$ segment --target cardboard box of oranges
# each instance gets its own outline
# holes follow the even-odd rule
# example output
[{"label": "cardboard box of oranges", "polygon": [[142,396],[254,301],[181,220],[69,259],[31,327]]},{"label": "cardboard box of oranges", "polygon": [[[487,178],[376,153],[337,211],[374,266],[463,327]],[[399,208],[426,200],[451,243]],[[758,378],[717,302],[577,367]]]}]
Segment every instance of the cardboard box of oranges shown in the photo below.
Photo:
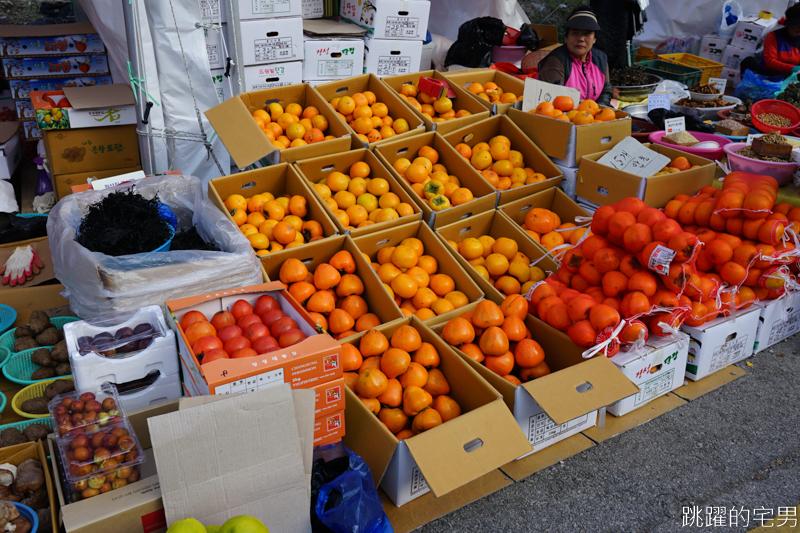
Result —
[{"label": "cardboard box of oranges", "polygon": [[[559,186],[561,182],[561,172],[543,152],[506,116],[496,116],[449,133],[443,137],[463,156],[499,191],[499,206],[545,189]],[[479,152],[489,152],[481,156]]]},{"label": "cardboard box of oranges", "polygon": [[359,250],[368,256],[379,279],[386,286],[382,289],[389,294],[404,315],[414,314],[423,320],[429,320],[436,316],[456,311],[467,304],[483,298],[483,291],[450,253],[445,246],[424,223],[419,222],[358,237],[354,241]]},{"label": "cardboard box of oranges", "polygon": [[395,92],[372,73],[345,79],[318,85],[314,88],[342,120],[349,125],[349,129],[362,140],[365,146],[385,142],[389,139],[404,138],[425,132],[425,124],[409,105]]},{"label": "cardboard box of oranges", "polygon": [[[374,152],[422,209],[424,221],[434,228],[454,222],[470,215],[495,209],[497,201],[497,190],[437,132],[429,132],[417,136],[388,142],[375,148]],[[440,181],[437,185],[441,190],[437,196],[445,196],[446,200],[434,196],[432,192],[425,190],[426,181]],[[438,172],[442,172],[449,177],[440,176],[443,182],[436,178]],[[416,161],[423,156],[427,161]],[[438,204],[436,200],[441,200],[443,204]],[[459,195],[453,195],[459,189]]]},{"label": "cardboard box of oranges", "polygon": [[492,111],[492,115],[505,115],[510,108],[521,109],[524,89],[524,81],[509,74],[492,69],[466,69],[442,73],[446,78],[476,97],[484,107]]},{"label": "cardboard box of oranges", "polygon": [[295,166],[328,211],[329,216],[341,233],[348,233],[354,237],[413,222],[421,219],[421,210],[409,194],[371,151],[362,148],[343,153],[299,161]]},{"label": "cardboard box of oranges", "polygon": [[[460,415],[400,441],[349,387],[346,394],[347,435],[343,439],[346,446],[360,455],[370,468],[375,482],[397,506],[401,506],[430,491],[438,498],[531,451],[531,447],[517,427],[512,415],[503,403],[502,396],[444,342],[416,317],[408,317],[376,328],[388,341],[402,326],[409,326],[418,332],[417,341],[428,343],[439,355],[438,369],[450,385],[448,395],[460,408]],[[362,340],[371,333],[366,332],[345,341],[361,351],[373,348],[362,345]]]},{"label": "cardboard box of oranges", "polygon": [[[383,78],[384,82],[398,93],[424,122],[428,131],[439,131],[442,135],[490,117],[491,112],[477,101],[463,88],[454,83],[450,83],[442,73],[433,70],[425,71]],[[447,82],[456,96],[449,98],[445,96],[438,98],[431,96],[420,91],[418,85],[421,78],[430,78]]]},{"label": "cardboard box of oranges", "polygon": [[[256,254],[262,258],[269,254],[278,254],[286,247],[292,248],[319,238],[328,237],[337,233],[336,227],[328,217],[325,209],[310,190],[293,165],[284,163],[214,179],[209,183],[209,198],[237,224],[250,240]],[[289,195],[293,199],[276,206],[276,202]],[[241,208],[238,204],[243,202],[246,208]],[[275,232],[278,227],[279,235]]]},{"label": "cardboard box of oranges", "polygon": [[[500,301],[508,294],[526,294],[531,286],[545,278],[547,272],[555,272],[558,268],[551,256],[524,233],[520,227],[506,215],[497,210],[476,215],[450,225],[437,229],[436,233],[456,258],[463,268],[473,279],[487,296]],[[536,262],[534,266],[530,266],[531,262]]]},{"label": "cardboard box of oranges", "polygon": [[[291,163],[300,159],[342,152],[350,148],[350,131],[337,114],[331,111],[325,100],[306,83],[270,89],[242,93],[206,111],[206,115],[238,167],[243,168],[255,163],[261,166],[283,162]],[[272,143],[287,133],[290,117],[280,117],[285,113],[294,116],[299,123],[304,117],[317,124],[308,124],[312,128],[304,128],[304,133],[297,138],[305,141],[305,134],[315,128],[322,134],[322,141],[316,137],[309,143],[279,149]],[[261,123],[256,120],[254,113],[261,116]],[[267,120],[261,113],[269,115]],[[275,126],[281,128],[279,133]],[[321,118],[315,119],[318,114]]]}]

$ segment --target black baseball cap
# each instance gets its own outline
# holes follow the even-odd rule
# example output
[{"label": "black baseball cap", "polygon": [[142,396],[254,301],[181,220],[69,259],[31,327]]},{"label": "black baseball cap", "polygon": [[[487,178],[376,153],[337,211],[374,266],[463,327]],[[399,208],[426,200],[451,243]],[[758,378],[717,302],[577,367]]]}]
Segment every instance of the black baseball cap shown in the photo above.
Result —
[{"label": "black baseball cap", "polygon": [[601,29],[597,21],[596,15],[591,10],[580,10],[571,14],[564,26],[566,28],[578,29],[592,31],[600,31]]}]

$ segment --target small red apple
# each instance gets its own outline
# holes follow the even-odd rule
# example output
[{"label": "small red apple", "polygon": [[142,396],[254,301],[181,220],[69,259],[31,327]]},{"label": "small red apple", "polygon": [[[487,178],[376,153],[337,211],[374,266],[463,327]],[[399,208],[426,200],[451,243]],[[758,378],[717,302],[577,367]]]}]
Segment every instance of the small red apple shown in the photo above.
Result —
[{"label": "small red apple", "polygon": [[140,473],[138,470],[134,470],[130,477],[127,478],[128,483],[134,483],[140,479]]},{"label": "small red apple", "polygon": [[109,397],[104,399],[102,403],[102,407],[103,411],[109,411],[116,408],[116,404],[114,399],[111,397]]},{"label": "small red apple", "polygon": [[71,420],[74,425],[77,425],[82,424],[83,418],[83,413],[79,413],[77,412],[72,415]]},{"label": "small red apple", "polygon": [[87,425],[90,425],[94,423],[97,419],[97,412],[91,411],[83,413],[83,423]]},{"label": "small red apple", "polygon": [[131,436],[127,435],[119,439],[117,443],[118,448],[122,451],[127,453],[134,448],[135,442]]},{"label": "small red apple", "polygon": [[95,400],[90,400],[85,403],[85,408],[84,406],[85,411],[89,412],[93,412],[96,413],[102,410],[102,405],[99,401]]},{"label": "small red apple", "polygon": [[53,414],[58,420],[58,417],[67,413],[67,408],[59,403],[53,410]]},{"label": "small red apple", "polygon": [[115,427],[110,430],[110,434],[111,434],[117,437],[118,439],[126,435],[127,435],[127,433],[125,429],[120,427]]},{"label": "small red apple", "polygon": [[86,393],[81,394],[79,398],[79,400],[83,401],[84,403],[93,400],[95,400],[96,397],[95,397],[94,393],[88,392],[84,392]]},{"label": "small red apple", "polygon": [[66,397],[61,400],[61,405],[65,407],[67,409],[69,409],[72,404],[74,400],[70,397]]},{"label": "small red apple", "polygon": [[82,462],[90,459],[91,455],[89,448],[85,447],[80,447],[75,449],[73,455],[75,459]]},{"label": "small red apple", "polygon": [[81,447],[85,447],[89,445],[89,438],[85,435],[78,435],[72,442],[70,446],[72,450],[74,450]]},{"label": "small red apple", "polygon": [[116,445],[118,440],[117,437],[110,433],[104,435],[102,439],[102,446],[109,449],[113,449]]},{"label": "small red apple", "polygon": [[103,463],[103,461],[107,460],[112,455],[108,449],[100,447],[100,448],[95,449],[93,460],[94,460],[95,464],[99,465]]},{"label": "small red apple", "polygon": [[81,400],[75,400],[71,405],[71,409],[69,410],[73,413],[79,413],[83,412],[85,406],[85,402]]}]

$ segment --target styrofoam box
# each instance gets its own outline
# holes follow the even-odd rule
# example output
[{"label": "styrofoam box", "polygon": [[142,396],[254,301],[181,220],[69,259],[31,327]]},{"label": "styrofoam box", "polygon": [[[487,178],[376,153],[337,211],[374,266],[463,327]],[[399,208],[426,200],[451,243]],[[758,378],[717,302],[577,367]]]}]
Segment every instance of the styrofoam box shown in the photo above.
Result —
[{"label": "styrofoam box", "polygon": [[723,67],[720,77],[727,80],[727,85],[732,87],[736,87],[741,81],[741,72],[740,68],[735,68],[735,69]]},{"label": "styrofoam box", "polygon": [[771,300],[757,303],[760,313],[754,349],[754,353],[758,353],[800,331],[800,293],[794,293],[777,300]]},{"label": "styrofoam box", "polygon": [[302,4],[301,0],[238,0],[239,14],[240,20],[262,19],[266,18],[283,17],[300,17],[302,14]]},{"label": "styrofoam box", "polygon": [[245,86],[245,91],[254,91],[302,83],[302,61],[291,61],[291,62],[245,67],[243,71]]},{"label": "styrofoam box", "polygon": [[205,24],[220,23],[227,22],[227,9],[226,0],[198,0],[200,7],[201,23]]},{"label": "styrofoam box", "polygon": [[[93,320],[94,324],[84,321],[73,322],[65,325],[64,333],[76,388],[81,389],[90,389],[105,382],[120,384],[144,378],[152,371],[159,371],[162,376],[178,376],[179,364],[175,333],[166,326],[160,306],[146,306],[122,319],[109,320],[105,326],[100,326],[102,318]],[[162,336],[154,338],[151,344],[146,349],[133,352],[129,357],[109,358],[94,353],[79,354],[78,338],[84,336],[93,336],[105,331],[113,333],[120,328],[125,327],[133,328],[142,323],[152,324],[156,332],[161,332]]]},{"label": "styrofoam box", "polygon": [[422,49],[422,41],[376,39],[366,38],[365,45],[364,73],[372,73],[379,77],[407,74],[417,71],[421,61]]},{"label": "styrofoam box", "polygon": [[688,355],[688,336],[680,333],[680,339],[673,339],[669,337],[658,337],[651,335],[644,349],[638,351],[620,352],[610,359],[628,379],[641,389],[639,393],[625,398],[608,407],[606,411],[615,416],[622,416],[643,406],[651,401],[672,391],[683,385]]},{"label": "styrofoam box", "polygon": [[310,39],[306,38],[304,45],[303,80],[337,80],[363,74],[364,61],[364,39]]},{"label": "styrofoam box", "polygon": [[221,29],[218,31],[212,28],[204,28],[204,33],[209,66],[211,70],[218,69],[223,69],[225,66],[226,58],[223,45],[223,39],[227,38],[227,25],[223,24]]},{"label": "styrofoam box", "polygon": [[152,385],[139,390],[119,394],[119,398],[122,405],[123,410],[129,411],[146,407],[183,396],[183,389],[181,383],[180,374],[166,375],[161,374]]},{"label": "styrofoam box", "polygon": [[244,66],[283,62],[303,59],[303,19],[298,16],[290,18],[253,20],[241,21],[240,28]]},{"label": "styrofoam box", "polygon": [[707,34],[701,38],[701,46],[699,56],[703,58],[719,62],[721,60],[725,47],[729,44],[730,40],[715,34]]},{"label": "styrofoam box", "polygon": [[211,78],[213,86],[221,103],[232,96],[230,81],[230,79],[225,77],[225,69],[211,69]]},{"label": "styrofoam box", "polygon": [[370,2],[359,0],[341,0],[340,7],[340,15],[342,19],[367,29],[371,37],[381,39],[393,39],[424,40],[427,33],[430,9],[430,2],[426,0],[374,0]]},{"label": "styrofoam box", "polygon": [[697,328],[684,325],[682,328],[690,337],[688,358],[685,376],[694,381],[704,378],[732,364],[742,360],[752,355],[757,332],[760,315],[760,308],[755,305],[746,310],[737,312],[736,317],[724,317],[713,320]]},{"label": "styrofoam box", "polygon": [[755,51],[751,50],[746,50],[729,45],[725,47],[725,49],[723,53],[721,62],[725,68],[740,70],[741,61],[744,59],[755,55]]},{"label": "styrofoam box", "polygon": [[747,50],[755,51],[766,35],[776,27],[778,23],[778,19],[774,17],[770,19],[762,19],[757,16],[747,16],[739,19],[735,28],[735,32],[730,44],[733,46]]}]

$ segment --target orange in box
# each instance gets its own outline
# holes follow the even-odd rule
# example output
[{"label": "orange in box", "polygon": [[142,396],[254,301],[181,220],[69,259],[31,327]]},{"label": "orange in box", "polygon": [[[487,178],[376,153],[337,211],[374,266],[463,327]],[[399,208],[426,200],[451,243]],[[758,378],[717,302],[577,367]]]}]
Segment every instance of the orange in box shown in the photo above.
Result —
[{"label": "orange in box", "polygon": [[345,422],[344,409],[315,419],[314,428],[314,447],[321,446],[338,442],[345,434]]},{"label": "orange in box", "polygon": [[345,385],[343,379],[337,379],[337,380],[314,386],[315,394],[315,419],[336,411],[344,410],[345,406],[345,394],[344,389]]},{"label": "orange in box", "polygon": [[[288,293],[279,281],[222,291],[166,302],[168,321],[178,335],[179,350],[185,386],[190,396],[251,392],[282,383],[288,383],[295,389],[310,388],[342,377],[341,358],[341,345],[326,334],[318,334],[309,315]],[[292,346],[255,357],[217,360],[202,366],[187,345],[186,339],[179,323],[184,314],[192,310],[200,311],[208,318],[220,310],[229,310],[236,301],[242,299],[253,305],[262,294],[269,294],[279,302],[282,311],[295,321],[308,338]]]}]

